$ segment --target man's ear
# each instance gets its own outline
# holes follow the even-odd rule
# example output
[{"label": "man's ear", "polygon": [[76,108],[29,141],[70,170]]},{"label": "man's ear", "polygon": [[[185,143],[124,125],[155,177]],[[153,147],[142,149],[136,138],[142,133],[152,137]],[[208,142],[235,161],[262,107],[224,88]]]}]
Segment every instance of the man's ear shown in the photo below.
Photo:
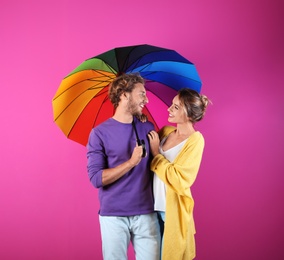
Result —
[{"label": "man's ear", "polygon": [[126,92],[122,94],[123,98],[126,100],[130,99],[129,98],[129,93],[126,93]]}]

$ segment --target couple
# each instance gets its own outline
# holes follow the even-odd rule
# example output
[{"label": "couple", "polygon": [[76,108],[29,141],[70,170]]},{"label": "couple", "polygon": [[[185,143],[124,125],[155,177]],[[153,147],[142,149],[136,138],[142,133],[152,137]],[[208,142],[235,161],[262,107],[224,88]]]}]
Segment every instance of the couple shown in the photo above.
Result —
[{"label": "couple", "polygon": [[[195,246],[194,237],[195,231],[193,217],[193,200],[190,189],[197,175],[202,156],[204,141],[202,134],[194,129],[194,123],[203,118],[208,101],[206,97],[188,89],[180,90],[174,98],[170,108],[168,121],[176,124],[176,127],[168,126],[162,128],[159,133],[155,132],[153,124],[148,121],[144,123],[137,119],[141,117],[143,107],[148,101],[144,84],[144,80],[139,74],[124,74],[114,80],[109,89],[109,97],[115,109],[114,116],[92,129],[87,147],[88,173],[91,182],[99,191],[100,208],[99,212],[103,257],[108,260],[120,260],[127,259],[128,246],[131,240],[137,260],[160,260],[160,249],[162,259],[193,259],[195,255]],[[146,144],[138,147],[133,122],[136,127],[139,136]],[[144,148],[147,156],[142,157]]]}]

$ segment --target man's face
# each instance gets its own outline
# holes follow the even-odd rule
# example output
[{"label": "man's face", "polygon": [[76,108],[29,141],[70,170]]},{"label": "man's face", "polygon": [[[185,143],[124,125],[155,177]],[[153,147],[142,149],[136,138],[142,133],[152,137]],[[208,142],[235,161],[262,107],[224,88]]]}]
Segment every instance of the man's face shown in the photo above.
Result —
[{"label": "man's face", "polygon": [[135,84],[135,87],[131,93],[130,92],[128,103],[128,111],[133,115],[141,115],[145,104],[148,103],[148,99],[146,95],[146,91],[144,86],[142,83],[139,83]]}]

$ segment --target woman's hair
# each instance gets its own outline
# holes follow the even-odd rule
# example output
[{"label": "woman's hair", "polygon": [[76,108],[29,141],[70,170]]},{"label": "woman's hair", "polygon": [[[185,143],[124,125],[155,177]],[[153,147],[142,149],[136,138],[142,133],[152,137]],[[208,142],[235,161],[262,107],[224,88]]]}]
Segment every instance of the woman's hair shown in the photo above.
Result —
[{"label": "woman's hair", "polygon": [[126,93],[126,92],[131,93],[137,83],[142,83],[144,86],[145,82],[144,79],[137,73],[133,74],[123,74],[120,76],[114,79],[109,88],[109,98],[115,109],[117,108],[120,101],[120,98],[121,94]]},{"label": "woman's hair", "polygon": [[187,115],[192,123],[194,123],[199,121],[204,117],[208,104],[212,102],[204,95],[202,95],[195,91],[187,88],[183,88],[178,91],[178,96],[181,103],[184,107],[187,114]]}]

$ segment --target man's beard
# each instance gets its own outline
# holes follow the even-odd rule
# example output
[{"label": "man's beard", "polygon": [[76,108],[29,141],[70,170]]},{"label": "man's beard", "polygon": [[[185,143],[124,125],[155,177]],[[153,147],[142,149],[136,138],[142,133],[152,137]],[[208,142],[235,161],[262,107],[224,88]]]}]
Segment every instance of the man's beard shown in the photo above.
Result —
[{"label": "man's beard", "polygon": [[140,116],[142,114],[140,110],[139,108],[138,110],[139,105],[134,102],[133,101],[132,97],[130,96],[129,98],[127,110],[134,116]]}]

